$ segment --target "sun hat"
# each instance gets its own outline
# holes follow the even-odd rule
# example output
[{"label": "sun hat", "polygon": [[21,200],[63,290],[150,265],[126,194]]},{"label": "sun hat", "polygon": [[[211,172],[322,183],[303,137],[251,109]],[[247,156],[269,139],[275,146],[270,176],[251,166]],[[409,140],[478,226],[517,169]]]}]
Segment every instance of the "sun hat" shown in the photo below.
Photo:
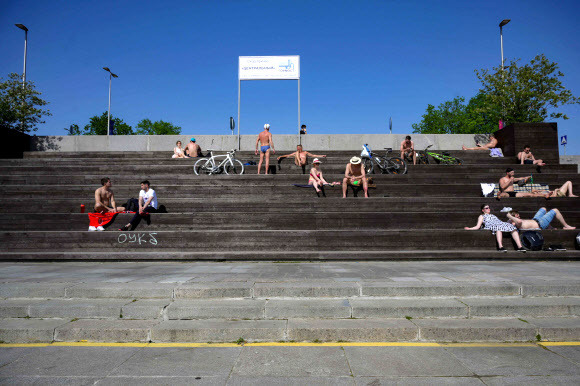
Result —
[{"label": "sun hat", "polygon": [[270,125],[269,124],[265,124],[264,127],[264,129],[269,129],[270,127]]},{"label": "sun hat", "polygon": [[196,142],[196,140],[193,136],[190,140],[190,141],[195,142]]},{"label": "sun hat", "polygon": [[361,163],[361,158],[355,156],[350,159],[350,163],[356,165]]},{"label": "sun hat", "polygon": [[317,158],[314,158],[313,163],[312,161],[313,165],[315,163],[319,163],[320,165],[321,161]]}]

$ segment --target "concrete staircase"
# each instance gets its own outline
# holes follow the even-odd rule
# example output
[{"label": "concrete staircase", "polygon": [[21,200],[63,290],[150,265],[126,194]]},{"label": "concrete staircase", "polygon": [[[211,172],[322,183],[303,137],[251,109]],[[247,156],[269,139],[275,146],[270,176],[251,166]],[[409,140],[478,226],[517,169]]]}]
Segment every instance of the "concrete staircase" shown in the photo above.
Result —
[{"label": "concrete staircase", "polygon": [[290,341],[417,341],[559,341],[580,339],[578,316],[580,312],[580,284],[576,282],[521,284],[513,282],[451,283],[419,283],[382,281],[343,282],[306,280],[298,282],[250,282],[160,283],[135,282],[131,283],[13,283],[0,285],[0,315],[0,340],[4,342],[98,341],[113,342],[181,342]]}]

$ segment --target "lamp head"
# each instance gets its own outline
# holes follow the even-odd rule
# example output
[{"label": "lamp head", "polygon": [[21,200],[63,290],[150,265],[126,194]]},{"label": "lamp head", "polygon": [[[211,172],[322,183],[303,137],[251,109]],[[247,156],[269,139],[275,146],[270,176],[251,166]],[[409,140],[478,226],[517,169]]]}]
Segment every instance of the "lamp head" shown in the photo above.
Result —
[{"label": "lamp head", "polygon": [[27,32],[28,31],[27,27],[22,24],[16,24],[14,25],[21,29]]},{"label": "lamp head", "polygon": [[509,23],[512,20],[510,19],[504,19],[504,20],[500,22],[499,27],[502,27]]},{"label": "lamp head", "polygon": [[112,77],[117,78],[119,77],[115,74],[113,73],[112,73],[111,72]]},{"label": "lamp head", "polygon": [[109,68],[107,67],[103,67],[104,70],[110,72],[111,72]]}]

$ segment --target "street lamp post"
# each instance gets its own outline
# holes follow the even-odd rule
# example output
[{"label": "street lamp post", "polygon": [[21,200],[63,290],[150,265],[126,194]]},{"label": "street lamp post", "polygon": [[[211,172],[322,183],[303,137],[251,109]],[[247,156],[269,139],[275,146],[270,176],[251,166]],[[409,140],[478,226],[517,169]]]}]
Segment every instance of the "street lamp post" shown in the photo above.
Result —
[{"label": "street lamp post", "polygon": [[509,23],[511,19],[503,19],[505,20],[501,21],[499,25],[500,29],[500,35],[501,55],[501,62],[502,72],[504,69],[504,62],[503,43],[503,26],[504,26]]},{"label": "street lamp post", "polygon": [[[27,49],[27,38],[28,28],[22,24],[15,24],[18,28],[22,29],[25,33],[24,55],[24,63],[23,67],[22,84],[23,91],[24,93],[26,78],[26,71]],[[24,118],[23,116],[21,123],[21,126],[23,133],[25,124]],[[22,104],[24,105],[24,97],[23,100]]]},{"label": "street lamp post", "polygon": [[110,134],[110,121],[111,101],[111,91],[112,77],[116,78],[118,77],[116,74],[112,73],[108,67],[102,67],[105,71],[109,72],[110,76],[109,83],[109,95],[108,114],[107,132],[107,136],[111,135]]}]

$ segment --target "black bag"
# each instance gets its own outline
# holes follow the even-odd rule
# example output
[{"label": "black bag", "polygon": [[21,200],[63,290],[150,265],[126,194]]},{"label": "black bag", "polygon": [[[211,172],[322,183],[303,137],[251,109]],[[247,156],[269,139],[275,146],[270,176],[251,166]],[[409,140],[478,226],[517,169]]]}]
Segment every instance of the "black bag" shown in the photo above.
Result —
[{"label": "black bag", "polygon": [[138,212],[139,210],[139,203],[138,199],[133,198],[129,198],[125,205],[125,210],[131,212]]},{"label": "black bag", "polygon": [[575,245],[576,249],[580,250],[580,233],[576,236]]},{"label": "black bag", "polygon": [[544,241],[543,235],[538,231],[534,231],[530,230],[531,231],[526,231],[521,234],[521,240],[524,247],[529,250],[535,251],[542,250],[543,245]]}]

